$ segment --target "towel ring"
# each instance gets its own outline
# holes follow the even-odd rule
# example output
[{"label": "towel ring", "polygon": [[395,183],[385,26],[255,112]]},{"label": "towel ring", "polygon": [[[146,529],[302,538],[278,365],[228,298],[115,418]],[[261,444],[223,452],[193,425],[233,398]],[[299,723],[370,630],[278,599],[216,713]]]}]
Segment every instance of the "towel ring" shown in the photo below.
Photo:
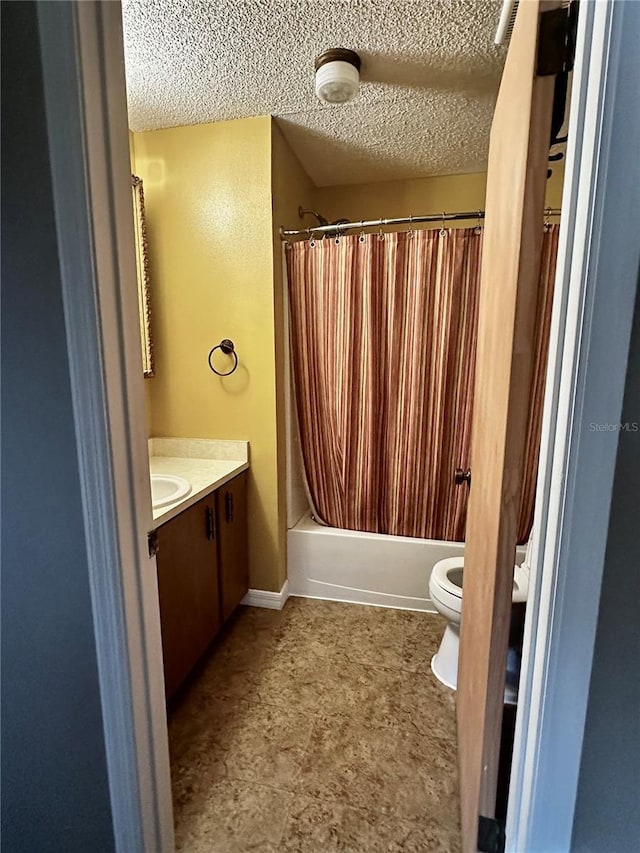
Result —
[{"label": "towel ring", "polygon": [[[217,375],[222,377],[231,375],[238,368],[238,356],[235,350],[234,342],[229,339],[223,339],[219,344],[213,347],[209,353],[208,362],[211,370]],[[228,372],[220,372],[213,366],[212,359],[214,352],[219,349],[225,354],[234,356],[234,365]]]}]

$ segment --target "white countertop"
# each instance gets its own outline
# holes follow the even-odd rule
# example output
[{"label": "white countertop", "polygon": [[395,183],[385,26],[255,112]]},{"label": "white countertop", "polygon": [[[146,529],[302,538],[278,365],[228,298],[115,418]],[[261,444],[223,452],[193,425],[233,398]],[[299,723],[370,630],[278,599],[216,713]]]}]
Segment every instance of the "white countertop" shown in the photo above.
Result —
[{"label": "white countertop", "polygon": [[248,451],[248,441],[225,441],[198,439],[188,439],[154,438],[149,441],[149,462],[151,474],[169,474],[182,477],[190,483],[191,491],[187,496],[173,503],[153,510],[153,521],[158,526],[165,523],[238,475],[249,468]]}]

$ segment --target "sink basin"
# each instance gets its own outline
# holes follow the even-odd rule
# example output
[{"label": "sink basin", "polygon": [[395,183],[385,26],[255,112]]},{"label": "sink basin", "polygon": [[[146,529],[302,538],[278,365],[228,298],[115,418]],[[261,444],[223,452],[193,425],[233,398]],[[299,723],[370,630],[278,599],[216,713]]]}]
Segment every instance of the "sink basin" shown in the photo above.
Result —
[{"label": "sink basin", "polygon": [[153,510],[170,504],[187,496],[191,490],[191,484],[186,480],[177,476],[165,474],[153,474],[151,477],[151,489]]}]

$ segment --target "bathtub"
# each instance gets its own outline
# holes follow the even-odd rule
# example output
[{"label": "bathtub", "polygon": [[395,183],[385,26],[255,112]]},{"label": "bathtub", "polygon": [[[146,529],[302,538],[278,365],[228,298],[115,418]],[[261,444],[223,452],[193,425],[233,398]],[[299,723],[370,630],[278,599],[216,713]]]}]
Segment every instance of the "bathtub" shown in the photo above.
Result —
[{"label": "bathtub", "polygon": [[290,595],[310,597],[403,609],[436,612],[429,597],[429,577],[434,564],[443,558],[463,555],[465,543],[447,542],[380,534],[364,533],[327,527],[317,524],[308,512],[288,533],[288,574]]},{"label": "bathtub", "polygon": [[[464,554],[464,543],[356,532],[319,525],[308,512],[288,533],[288,594],[292,595],[435,613],[435,609],[429,596],[429,578],[434,565],[440,560]],[[516,562],[520,563],[524,557],[524,546],[516,548]]]}]

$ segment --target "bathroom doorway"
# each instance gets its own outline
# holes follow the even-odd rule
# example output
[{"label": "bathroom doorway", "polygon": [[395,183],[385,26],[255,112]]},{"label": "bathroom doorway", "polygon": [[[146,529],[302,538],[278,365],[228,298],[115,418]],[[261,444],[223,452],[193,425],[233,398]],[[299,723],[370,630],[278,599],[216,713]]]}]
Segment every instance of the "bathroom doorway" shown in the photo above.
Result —
[{"label": "bathroom doorway", "polygon": [[[487,140],[507,45],[494,46],[490,15],[483,19],[483,48],[462,6],[443,21],[453,31],[465,26],[467,60],[483,80],[474,89],[454,78],[458,66],[452,57],[442,59],[442,100],[429,116],[433,138],[446,123],[459,140],[428,147],[407,128],[407,139],[390,141],[364,163],[353,159],[352,146],[363,156],[359,127],[387,105],[394,91],[415,122],[422,123],[435,87],[424,70],[383,61],[403,39],[412,37],[413,23],[402,30],[404,4],[399,3],[383,33],[388,49],[367,50],[376,15],[373,5],[354,9],[340,23],[345,35],[359,31],[364,59],[346,55],[337,61],[359,65],[361,92],[349,103],[322,103],[296,77],[288,98],[301,101],[300,115],[280,114],[281,86],[262,88],[273,100],[263,108],[277,118],[251,115],[221,123],[201,96],[154,105],[136,81],[136,68],[162,77],[166,62],[173,68],[168,88],[180,85],[180,68],[171,66],[171,40],[156,39],[156,52],[167,59],[151,67],[145,53],[154,13],[124,4],[133,172],[144,183],[151,266],[154,273],[156,375],[148,381],[153,445],[176,435],[186,440],[210,429],[216,440],[249,438],[251,454],[247,494],[250,591],[245,602],[284,604],[284,624],[271,629],[272,655],[255,655],[249,667],[224,676],[212,662],[221,684],[245,674],[245,698],[277,706],[270,684],[288,646],[288,594],[298,595],[290,552],[283,570],[288,520],[281,512],[286,478],[282,459],[266,449],[272,428],[281,442],[286,437],[288,343],[282,333],[289,323],[295,395],[296,424],[288,437],[288,460],[293,462],[292,431],[299,435],[313,518],[324,525],[315,538],[328,540],[344,570],[341,578],[329,559],[326,566],[342,590],[351,589],[353,604],[422,605],[425,637],[432,622],[456,645],[462,597],[457,596],[457,622],[449,635],[435,614],[428,581],[442,551],[462,555],[468,485],[455,486],[453,470],[469,468],[485,200]],[[560,126],[553,128],[554,157],[546,226],[539,208],[536,238],[549,243],[537,322],[539,391],[531,405],[528,486],[518,538],[524,546],[531,524],[562,180],[563,146]],[[241,50],[250,53],[286,25],[287,5],[263,28],[251,26],[242,7],[222,14],[219,28],[244,32]],[[316,82],[331,64],[319,48],[325,35],[321,19],[329,7],[310,10],[299,23],[298,50],[317,52]],[[428,650],[424,671],[401,678],[424,686],[424,709],[441,706],[438,667],[429,665],[437,650]],[[413,597],[398,585],[397,553],[413,545],[419,554]],[[322,673],[327,650],[319,659],[301,643],[292,663],[292,678],[309,667]],[[345,705],[328,682],[314,687],[315,703],[326,714]],[[345,550],[348,541],[388,551],[388,559],[373,565]],[[451,127],[453,105],[473,100],[478,118]],[[158,556],[165,665],[171,654],[163,597],[163,546]],[[365,599],[366,585],[352,580],[359,563],[369,581],[387,585],[374,601]],[[182,787],[176,798],[186,815],[207,808]],[[393,644],[399,657],[418,627],[406,632],[399,620]],[[206,25],[196,16],[174,26],[187,27],[208,45]],[[219,83],[195,60],[196,88]],[[251,782],[239,756],[228,762],[240,784]],[[290,232],[285,251],[289,293],[284,280],[279,228]],[[173,764],[192,786],[188,765],[199,749]],[[222,338],[236,342],[227,363],[214,344]],[[238,105],[232,85],[217,92],[222,102]],[[319,147],[312,132],[316,122],[325,122],[325,143]],[[387,712],[391,732],[411,713]],[[373,206],[383,193],[387,207],[375,225]],[[345,681],[347,673],[336,650],[328,656]],[[273,394],[271,411],[258,408],[267,393]],[[473,137],[474,145],[463,156],[457,146]],[[243,76],[245,88],[257,85],[250,69]],[[227,685],[215,697],[226,702],[233,688]],[[171,701],[178,678],[166,676]],[[363,628],[349,626],[354,647]],[[358,795],[351,789],[343,795],[352,807]],[[376,684],[374,673],[362,672],[361,681]],[[408,148],[421,163],[405,165]],[[271,308],[275,323],[257,322]],[[283,68],[288,76],[296,58],[288,56]],[[406,193],[422,208],[407,209]],[[343,602],[334,611],[337,634]],[[425,70],[429,46],[420,46]],[[217,311],[215,338],[209,312]],[[259,272],[261,287],[246,278]],[[455,648],[450,669],[458,669]],[[274,550],[273,521],[279,537]],[[546,160],[540,173],[545,187]]]},{"label": "bathroom doorway", "polygon": [[[108,14],[106,17],[108,18]],[[158,849],[160,849],[159,847]],[[147,500],[148,500],[148,499],[147,498]]]}]

